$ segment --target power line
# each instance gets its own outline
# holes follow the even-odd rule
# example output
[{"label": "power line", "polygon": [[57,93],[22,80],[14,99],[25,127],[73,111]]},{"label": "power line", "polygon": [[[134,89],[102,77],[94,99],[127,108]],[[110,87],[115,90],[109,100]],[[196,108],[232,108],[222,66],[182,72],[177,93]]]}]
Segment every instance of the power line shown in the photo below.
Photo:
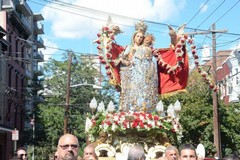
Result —
[{"label": "power line", "polygon": [[[95,12],[100,13],[106,15],[113,15],[121,18],[130,20],[139,21],[140,19],[133,18],[116,14],[108,12],[106,12],[89,8],[76,5],[75,5],[68,3],[60,1],[57,2],[63,3],[63,6],[66,6],[67,3],[69,7],[74,6],[79,8],[79,9],[83,8],[85,10],[89,10],[90,13]],[[65,10],[56,7],[48,6],[44,5],[46,4],[39,3],[32,0],[27,0],[29,1],[36,4],[44,6],[58,10],[69,13],[76,15],[82,16],[83,17],[90,18],[101,21],[105,22],[107,20],[103,19],[97,18],[93,16],[89,16],[73,12]],[[163,23],[161,23],[153,21],[148,20],[144,20],[144,22],[151,24],[159,25],[168,26],[169,24]],[[198,29],[198,27],[196,28],[189,27],[185,27],[185,29],[187,29],[197,31],[209,31],[205,29]],[[118,24],[123,26],[132,28],[133,26],[128,25],[120,23],[118,23]],[[240,36],[240,34],[234,33],[223,33],[226,34],[235,35]],[[176,27],[178,27],[178,25],[176,25],[170,24],[171,26]],[[41,0],[44,1],[52,3],[52,1],[45,0]],[[156,32],[163,33],[165,32],[153,31]],[[55,4],[59,5],[61,4],[59,4],[55,2]],[[218,9],[220,7],[219,5]],[[211,16],[210,14],[209,18]],[[98,15],[97,13],[96,15]]]},{"label": "power line", "polygon": [[223,0],[221,4],[217,6],[217,8],[205,19],[196,27],[198,28],[210,17],[214,14],[212,13],[216,13],[214,12],[219,9],[221,5],[226,1],[224,0]]},{"label": "power line", "polygon": [[204,4],[203,6],[202,4],[202,6],[198,11],[187,23],[188,25],[198,14],[205,6],[208,2],[210,0],[207,0]]},{"label": "power line", "polygon": [[240,0],[238,1],[230,8],[214,23],[216,23],[221,19],[231,10],[232,10],[232,8],[236,6],[240,1]]}]

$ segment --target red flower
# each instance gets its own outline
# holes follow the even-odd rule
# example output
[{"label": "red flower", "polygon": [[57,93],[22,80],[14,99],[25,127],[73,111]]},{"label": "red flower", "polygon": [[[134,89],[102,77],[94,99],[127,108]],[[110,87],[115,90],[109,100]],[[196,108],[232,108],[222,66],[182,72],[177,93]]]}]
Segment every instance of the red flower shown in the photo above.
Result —
[{"label": "red flower", "polygon": [[101,46],[97,46],[97,49],[100,50],[103,48]]},{"label": "red flower", "polygon": [[193,56],[196,52],[196,50],[194,48],[192,51]]},{"label": "red flower", "polygon": [[106,55],[109,60],[112,56],[110,53],[107,53]]},{"label": "red flower", "polygon": [[182,50],[178,48],[176,49],[176,53],[181,53]]},{"label": "red flower", "polygon": [[185,39],[181,39],[180,41],[181,43],[185,43]]},{"label": "red flower", "polygon": [[103,31],[108,31],[110,29],[107,27],[103,27]]},{"label": "red flower", "polygon": [[178,61],[182,61],[183,59],[183,58],[179,56],[178,58],[177,56]]},{"label": "red flower", "polygon": [[192,44],[193,43],[193,39],[189,39],[188,42],[188,43]]},{"label": "red flower", "polygon": [[99,59],[102,60],[104,58],[101,56],[99,56]]},{"label": "red flower", "polygon": [[132,124],[132,128],[136,128],[138,126],[138,122],[136,121],[135,120]]},{"label": "red flower", "polygon": [[182,46],[179,42],[177,45],[177,48],[181,48]]},{"label": "red flower", "polygon": [[112,74],[111,71],[107,71],[107,75],[111,75]]},{"label": "red flower", "polygon": [[106,61],[103,59],[99,61],[103,64],[106,64]]},{"label": "red flower", "polygon": [[115,40],[115,37],[113,36],[109,37],[113,40]]},{"label": "red flower", "polygon": [[98,33],[97,36],[100,37],[101,35],[102,34]]},{"label": "red flower", "polygon": [[98,45],[99,44],[101,43],[99,39],[95,41]]},{"label": "red flower", "polygon": [[146,125],[150,128],[152,128],[152,125],[150,124]]},{"label": "red flower", "polygon": [[108,65],[106,65],[105,68],[108,69],[111,67]]},{"label": "red flower", "polygon": [[111,124],[111,122],[110,121],[105,122],[108,123],[106,124],[110,126]]},{"label": "red flower", "polygon": [[214,86],[215,85],[211,84],[209,85],[212,90],[214,87]]},{"label": "red flower", "polygon": [[151,121],[153,119],[152,114],[148,114],[148,117]]},{"label": "red flower", "polygon": [[141,120],[139,123],[139,126],[142,128],[144,128],[144,124]]},{"label": "red flower", "polygon": [[202,77],[206,77],[206,73],[204,73],[203,72]]},{"label": "red flower", "polygon": [[194,58],[197,59],[198,59],[198,55],[194,55]]},{"label": "red flower", "polygon": [[94,127],[96,125],[96,121],[97,120],[93,119],[91,121]]},{"label": "red flower", "polygon": [[159,119],[159,117],[155,115],[154,118],[155,121],[158,121]]}]

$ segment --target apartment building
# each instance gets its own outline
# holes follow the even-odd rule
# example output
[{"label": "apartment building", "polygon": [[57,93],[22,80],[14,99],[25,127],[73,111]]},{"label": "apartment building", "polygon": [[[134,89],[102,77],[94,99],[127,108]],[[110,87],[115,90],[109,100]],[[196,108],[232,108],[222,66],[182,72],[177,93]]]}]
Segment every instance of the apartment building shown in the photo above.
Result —
[{"label": "apartment building", "polygon": [[[240,49],[237,49],[233,50],[226,50],[218,51],[216,55],[216,72],[217,84],[219,88],[219,98],[224,101],[225,104],[233,103],[235,102],[239,102],[240,90],[240,65],[239,67],[240,59]],[[205,65],[209,65],[212,69],[212,59],[206,63],[205,64]]]},{"label": "apartment building", "polygon": [[[1,76],[0,81],[0,149],[0,159],[10,159],[16,148],[12,139],[12,134],[14,129],[19,130],[18,139],[21,140],[25,128],[30,126],[26,115],[31,115],[34,108],[34,101],[37,95],[32,94],[32,88],[30,87],[34,80],[34,77],[42,75],[38,62],[43,61],[43,54],[37,50],[45,46],[39,35],[44,34],[43,27],[40,23],[40,21],[44,20],[41,14],[34,14],[25,0],[2,0],[0,3],[0,36],[1,40],[0,51],[0,72]],[[24,144],[17,143],[17,147]]]}]

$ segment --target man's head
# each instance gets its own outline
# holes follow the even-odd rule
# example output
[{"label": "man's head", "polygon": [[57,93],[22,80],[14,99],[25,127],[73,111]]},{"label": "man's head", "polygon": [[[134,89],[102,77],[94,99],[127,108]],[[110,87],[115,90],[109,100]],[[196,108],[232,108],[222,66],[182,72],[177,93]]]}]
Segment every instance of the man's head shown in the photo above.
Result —
[{"label": "man's head", "polygon": [[97,160],[98,158],[95,152],[95,148],[93,146],[89,145],[88,145],[84,148],[84,152],[83,159],[86,160]]},{"label": "man's head", "polygon": [[128,153],[128,160],[144,160],[146,159],[145,154],[143,147],[139,145],[134,145],[136,146],[131,147]]},{"label": "man's head", "polygon": [[176,147],[174,146],[170,146],[166,148],[165,151],[165,156],[167,160],[176,160],[178,157],[178,151]]},{"label": "man's head", "polygon": [[77,160],[79,149],[79,145],[77,137],[73,136],[75,135],[70,134],[66,134],[62,136],[61,136],[58,142],[58,146],[57,153],[58,151],[59,160]]},{"label": "man's head", "polygon": [[17,159],[22,160],[27,160],[27,154],[25,148],[19,148],[19,150],[18,148],[16,152],[17,154]]},{"label": "man's head", "polygon": [[197,160],[197,158],[196,151],[194,146],[190,144],[184,144],[179,147],[180,160]]}]

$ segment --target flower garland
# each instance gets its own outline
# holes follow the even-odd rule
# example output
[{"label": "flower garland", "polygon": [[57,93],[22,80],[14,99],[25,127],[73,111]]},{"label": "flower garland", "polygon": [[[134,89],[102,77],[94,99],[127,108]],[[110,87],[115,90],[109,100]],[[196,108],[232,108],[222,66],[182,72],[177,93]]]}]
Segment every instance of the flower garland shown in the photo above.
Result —
[{"label": "flower garland", "polygon": [[194,40],[190,37],[188,40],[188,42],[190,45],[192,55],[193,55],[195,66],[197,68],[199,75],[200,73],[202,77],[206,84],[208,84],[211,89],[215,92],[217,92],[218,91],[218,87],[214,84],[212,79],[210,77],[207,72],[203,70],[203,68],[199,65],[198,54],[197,56],[196,45],[194,44]]},{"label": "flower garland", "polygon": [[[208,84],[211,89],[215,92],[219,91],[218,90],[218,87],[214,84],[212,80],[199,64],[198,57],[195,44],[193,38],[189,37],[186,35],[182,35],[179,40],[175,47],[175,52],[177,59],[176,65],[172,66],[164,61],[160,54],[157,57],[158,64],[167,71],[168,74],[175,74],[176,71],[181,69],[182,66],[180,65],[184,63],[184,46],[186,45],[186,41],[190,46],[192,55],[193,55],[195,65],[199,72],[203,78],[206,84]],[[114,79],[113,74],[111,68],[111,63],[115,64],[114,63],[111,52],[110,52],[112,48],[112,44],[115,39],[116,32],[113,28],[106,26],[104,26],[97,35],[98,39],[94,42],[98,44],[97,48],[99,53],[99,58],[101,63],[105,65],[106,73],[109,77],[110,79]],[[155,51],[158,52],[155,49],[154,53],[155,55]]]},{"label": "flower garland", "polygon": [[135,130],[139,132],[145,132],[143,131],[152,132],[150,131],[161,133],[177,134],[181,134],[181,127],[178,121],[177,120],[169,116],[165,117],[160,117],[156,115],[150,113],[138,112],[117,112],[119,113],[115,113],[99,114],[98,116],[94,116],[91,120],[92,124],[88,132],[88,136],[89,134],[91,138],[91,141],[94,141],[93,135],[98,135],[98,133],[102,131],[110,134],[118,132],[124,132],[128,130]]},{"label": "flower garland", "polygon": [[181,69],[181,64],[184,63],[184,59],[183,57],[184,53],[183,48],[186,44],[186,42],[190,45],[191,51],[192,54],[194,59],[194,63],[199,72],[202,76],[206,84],[208,84],[211,89],[213,89],[214,92],[218,91],[218,90],[217,86],[213,83],[211,78],[208,76],[207,72],[203,70],[203,69],[199,64],[198,57],[196,49],[196,44],[195,46],[193,38],[189,37],[186,35],[182,35],[179,40],[175,47],[175,52],[177,59],[178,60],[174,66],[169,65],[168,63],[164,62],[163,58],[159,55],[157,56],[158,60],[157,60],[159,65],[166,70],[168,74],[175,74],[175,72],[179,69]]},{"label": "flower garland", "polygon": [[112,48],[113,39],[114,41],[115,39],[115,32],[113,28],[106,26],[104,26],[97,35],[98,37],[98,39],[94,41],[95,43],[100,44],[97,47],[99,55],[100,62],[105,65],[106,73],[109,77],[111,79],[113,79],[111,67],[111,63],[113,62],[112,58],[112,54],[110,52]]}]

